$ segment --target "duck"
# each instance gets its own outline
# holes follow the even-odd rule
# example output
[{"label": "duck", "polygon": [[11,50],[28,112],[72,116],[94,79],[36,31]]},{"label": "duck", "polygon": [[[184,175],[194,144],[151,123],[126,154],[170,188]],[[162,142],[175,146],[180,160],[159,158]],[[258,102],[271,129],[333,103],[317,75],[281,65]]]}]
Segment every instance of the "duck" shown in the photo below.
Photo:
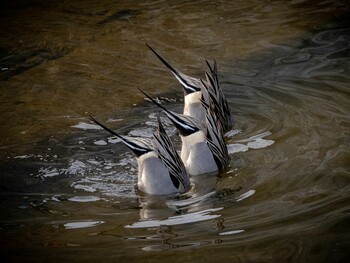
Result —
[{"label": "duck", "polygon": [[205,72],[206,82],[199,78],[195,78],[187,75],[171,65],[157,52],[148,44],[146,44],[148,47],[156,56],[172,73],[182,86],[184,91],[184,105],[183,114],[203,121],[206,117],[206,110],[203,105],[202,100],[204,100],[206,104],[213,104],[217,106],[213,108],[212,116],[215,113],[218,122],[220,122],[224,132],[229,131],[234,125],[235,121],[229,107],[228,103],[219,83],[217,64],[215,58],[212,66],[206,59],[209,72]]},{"label": "duck", "polygon": [[213,111],[212,115],[215,115],[220,123],[223,130],[225,132],[229,131],[235,125],[235,120],[231,112],[226,98],[220,86],[218,78],[217,68],[217,64],[215,58],[212,67],[208,61],[206,61],[211,74],[205,71],[206,81],[200,80],[202,84],[202,95],[201,100],[204,100],[204,104],[213,105],[212,111]]},{"label": "duck", "polygon": [[199,120],[190,116],[176,113],[167,109],[162,105],[153,99],[143,91],[139,89],[147,98],[164,111],[166,115],[174,125],[178,131],[182,142],[181,149],[181,158],[190,176],[194,176],[203,174],[216,173],[224,169],[229,161],[229,156],[222,132],[222,128],[216,117],[213,113],[212,105],[206,104],[203,100],[199,100],[206,112],[204,121]]},{"label": "duck", "polygon": [[101,123],[91,116],[90,117],[91,121],[118,138],[133,152],[137,160],[138,168],[138,173],[137,188],[142,192],[151,195],[167,195],[182,194],[186,192],[190,189],[190,179],[186,169],[179,155],[173,145],[165,130],[159,117],[157,117],[158,125],[157,129],[153,134],[152,138],[135,137],[123,136],[112,130]]}]

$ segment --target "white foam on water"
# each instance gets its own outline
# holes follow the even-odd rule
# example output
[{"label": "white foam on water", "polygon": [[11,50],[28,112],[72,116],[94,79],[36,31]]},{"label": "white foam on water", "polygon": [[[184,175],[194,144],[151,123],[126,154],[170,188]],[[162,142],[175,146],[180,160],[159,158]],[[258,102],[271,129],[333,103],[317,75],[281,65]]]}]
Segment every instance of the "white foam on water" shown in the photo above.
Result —
[{"label": "white foam on water", "polygon": [[247,145],[241,144],[228,144],[227,147],[228,153],[231,154],[241,152],[245,152],[249,150],[249,147]]},{"label": "white foam on water", "polygon": [[12,157],[15,159],[25,159],[33,157],[37,157],[33,154],[28,154],[30,155],[23,155]]},{"label": "white foam on water", "polygon": [[60,202],[60,201],[56,196],[52,196],[51,199],[51,201]]},{"label": "white foam on water", "polygon": [[116,137],[110,137],[112,138],[108,138],[108,143],[114,144],[117,143],[121,142],[122,140]]},{"label": "white foam on water", "polygon": [[255,149],[261,149],[269,146],[275,143],[274,142],[273,140],[259,139],[257,139],[257,140],[253,142],[250,142],[246,145],[250,148]]},{"label": "white foam on water", "polygon": [[129,132],[128,135],[137,137],[141,137],[152,138],[153,136],[154,129],[152,128],[147,128],[143,129],[136,129]]},{"label": "white foam on water", "polygon": [[[137,181],[137,177],[129,174],[130,173],[117,173],[112,170],[106,171],[105,169],[101,170],[98,168],[94,168],[92,171],[99,169],[99,172],[90,174],[91,171],[88,171],[87,175],[72,183],[71,186],[72,188],[82,190],[86,192],[92,193],[97,192],[105,196],[121,197],[130,198],[135,198],[136,194],[135,189],[135,185]],[[102,161],[101,165],[106,165]]]},{"label": "white foam on water", "polygon": [[95,146],[96,145],[98,145],[102,146],[107,145],[107,142],[104,140],[97,140],[99,141],[94,141]]},{"label": "white foam on water", "polygon": [[83,190],[87,192],[96,192],[96,189],[92,187],[87,185],[77,184],[74,183],[70,186],[73,187],[75,189]]},{"label": "white foam on water", "polygon": [[238,202],[243,200],[246,199],[254,194],[255,194],[256,190],[250,190],[245,193],[236,198],[237,203]]},{"label": "white foam on water", "polygon": [[85,161],[87,162],[94,165],[99,165],[100,163],[101,162],[94,160],[96,159],[89,159]]},{"label": "white foam on water", "polygon": [[174,208],[181,207],[182,207],[194,204],[202,201],[205,200],[211,196],[215,195],[216,192],[214,191],[209,193],[208,193],[204,195],[201,195],[197,197],[191,198],[184,200],[174,200],[166,202],[167,205],[171,208],[176,207]]},{"label": "white foam on water", "polygon": [[133,157],[125,157],[127,158],[120,159],[118,163],[117,164],[121,166],[124,166],[129,165],[134,163],[134,161]]},{"label": "white foam on water", "polygon": [[223,207],[219,207],[221,208],[217,208],[209,209],[197,212],[176,216],[170,217],[166,219],[162,220],[151,220],[136,222],[130,225],[126,225],[125,228],[148,228],[164,226],[170,226],[179,225],[198,222],[217,218],[221,216],[220,214],[214,214],[212,215],[209,213],[218,211],[223,209]]},{"label": "white foam on water", "polygon": [[[56,154],[52,156],[51,156],[48,154],[36,154],[38,155],[32,154],[28,154],[24,155],[14,156],[13,159],[27,159],[31,158],[38,159],[42,161],[48,161],[50,157],[51,158],[57,158],[57,155]],[[10,158],[9,156],[8,158]]]},{"label": "white foam on water", "polygon": [[74,160],[76,161],[72,162],[68,168],[67,170],[66,168],[66,173],[71,174],[76,174],[84,172],[87,168],[86,164],[81,161],[77,160]]},{"label": "white foam on water", "polygon": [[68,201],[75,202],[93,202],[101,200],[99,197],[93,196],[76,196],[69,198]]},{"label": "white foam on water", "polygon": [[65,223],[64,226],[67,229],[74,229],[85,228],[94,227],[99,225],[105,223],[104,221],[82,221],[80,222],[75,222]]},{"label": "white foam on water", "polygon": [[265,148],[274,144],[274,140],[263,139],[263,138],[272,134],[270,131],[267,131],[262,133],[248,138],[249,139],[244,139],[236,141],[236,143],[232,144],[228,144],[227,147],[229,154],[232,154],[240,152],[245,152],[249,150],[250,149],[260,149]]},{"label": "white foam on water", "polygon": [[77,124],[70,127],[81,129],[84,130],[100,130],[103,128],[99,126],[100,125],[86,123],[82,122],[80,122]]},{"label": "white foam on water", "polygon": [[265,131],[267,132],[264,132],[260,134],[250,137],[247,139],[238,140],[237,142],[250,142],[255,141],[259,139],[261,139],[265,137],[270,136],[272,133],[269,131]]},{"label": "white foam on water", "polygon": [[39,176],[45,177],[45,178],[49,177],[53,177],[59,175],[59,172],[57,168],[51,167],[46,168],[42,167],[39,170]]},{"label": "white foam on water", "polygon": [[231,138],[240,133],[241,133],[241,130],[237,129],[233,129],[235,130],[232,130],[228,132],[223,136],[230,138]]},{"label": "white foam on water", "polygon": [[245,231],[246,230],[234,230],[232,231],[228,231],[220,233],[218,234],[222,236],[228,235],[232,235],[241,233]]}]

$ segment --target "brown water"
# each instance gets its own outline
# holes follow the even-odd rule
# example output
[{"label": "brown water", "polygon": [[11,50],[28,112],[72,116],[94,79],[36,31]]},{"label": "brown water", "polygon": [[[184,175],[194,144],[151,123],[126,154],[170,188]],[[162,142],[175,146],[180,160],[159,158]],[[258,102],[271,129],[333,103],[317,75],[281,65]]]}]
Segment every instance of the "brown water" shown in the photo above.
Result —
[{"label": "brown water", "polygon": [[[81,1],[16,1],[1,3],[0,20],[0,100],[0,132],[1,196],[0,209],[1,259],[10,262],[143,262],[348,262],[350,242],[350,150],[349,24],[349,4],[345,1],[199,1],[195,3],[188,1]],[[137,87],[162,100],[170,110],[182,110],[182,92],[178,83],[145,46],[148,42],[175,66],[194,76],[203,76],[206,59],[217,58],[221,82],[236,121],[236,127],[226,135],[231,158],[229,168],[218,175],[193,178],[194,186],[190,193],[180,198],[154,198],[140,197],[135,191],[137,168],[133,155],[116,140],[90,123],[87,116],[91,114],[121,133],[134,135],[151,136],[155,123],[156,108],[143,98]],[[177,145],[179,140],[168,122],[166,127]]]}]

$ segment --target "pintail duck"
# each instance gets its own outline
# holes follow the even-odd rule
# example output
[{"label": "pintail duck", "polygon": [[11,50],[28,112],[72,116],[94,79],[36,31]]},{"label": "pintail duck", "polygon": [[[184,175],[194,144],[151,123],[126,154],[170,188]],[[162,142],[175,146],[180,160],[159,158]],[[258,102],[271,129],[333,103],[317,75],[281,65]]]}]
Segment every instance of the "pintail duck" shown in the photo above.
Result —
[{"label": "pintail duck", "polygon": [[202,100],[207,104],[213,104],[216,106],[212,110],[212,115],[216,115],[217,121],[221,123],[224,133],[234,126],[234,120],[229,108],[226,98],[219,84],[217,69],[217,64],[215,58],[212,67],[206,59],[206,63],[209,69],[209,73],[205,71],[206,81],[186,75],[179,70],[173,67],[150,46],[147,44],[149,48],[159,59],[173,74],[183,87],[184,93],[184,107],[183,114],[203,121],[206,117],[206,110],[203,106]]},{"label": "pintail duck", "polygon": [[206,111],[205,116],[205,121],[201,121],[193,117],[173,112],[167,109],[141,90],[140,90],[145,96],[164,111],[167,116],[178,130],[182,141],[181,158],[187,170],[190,175],[196,175],[216,172],[225,168],[226,164],[228,163],[229,157],[226,145],[222,133],[222,128],[212,111],[212,107],[201,100],[199,102],[204,103],[203,107]]},{"label": "pintail duck", "polygon": [[102,124],[92,117],[90,116],[92,121],[107,131],[117,137],[135,154],[138,165],[138,181],[137,183],[138,189],[145,193],[153,195],[167,195],[179,193],[183,193],[189,190],[190,186],[190,180],[185,167],[180,157],[171,142],[158,116],[158,130],[153,134],[153,138],[146,138],[122,136]]}]

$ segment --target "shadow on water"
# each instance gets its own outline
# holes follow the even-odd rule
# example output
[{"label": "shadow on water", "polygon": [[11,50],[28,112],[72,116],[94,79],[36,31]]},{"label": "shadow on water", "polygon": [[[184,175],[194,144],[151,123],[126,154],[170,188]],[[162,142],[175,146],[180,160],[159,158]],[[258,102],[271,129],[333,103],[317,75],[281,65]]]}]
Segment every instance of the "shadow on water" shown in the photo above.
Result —
[{"label": "shadow on water", "polygon": [[[0,223],[2,254],[10,261],[63,261],[97,261],[104,257],[108,261],[150,261],[237,262],[283,262],[287,261],[342,262],[348,260],[349,204],[349,134],[349,28],[347,24],[348,6],[344,2],[290,1],[287,6],[281,1],[270,3],[250,1],[238,4],[208,3],[200,7],[186,1],[169,6],[164,2],[108,3],[102,5],[99,1],[70,3],[59,2],[27,4],[24,0],[21,5],[9,3],[1,12],[11,18],[18,11],[39,33],[16,29],[14,33],[2,32],[1,68],[9,68],[1,73],[1,137],[1,216]],[[149,42],[174,65],[193,75],[201,76],[205,58],[216,57],[219,65],[220,80],[236,120],[236,127],[226,135],[231,160],[228,169],[219,174],[192,178],[194,187],[186,195],[168,198],[141,196],[135,189],[137,166],[132,154],[115,139],[88,121],[87,115],[91,113],[122,134],[150,137],[155,127],[157,110],[135,90],[141,87],[173,111],[182,111],[182,92],[175,80],[147,50],[144,42]],[[167,131],[177,146],[181,143],[171,124],[162,116]],[[48,11],[40,20],[32,11]],[[14,42],[15,36],[22,36],[26,43]]]}]

